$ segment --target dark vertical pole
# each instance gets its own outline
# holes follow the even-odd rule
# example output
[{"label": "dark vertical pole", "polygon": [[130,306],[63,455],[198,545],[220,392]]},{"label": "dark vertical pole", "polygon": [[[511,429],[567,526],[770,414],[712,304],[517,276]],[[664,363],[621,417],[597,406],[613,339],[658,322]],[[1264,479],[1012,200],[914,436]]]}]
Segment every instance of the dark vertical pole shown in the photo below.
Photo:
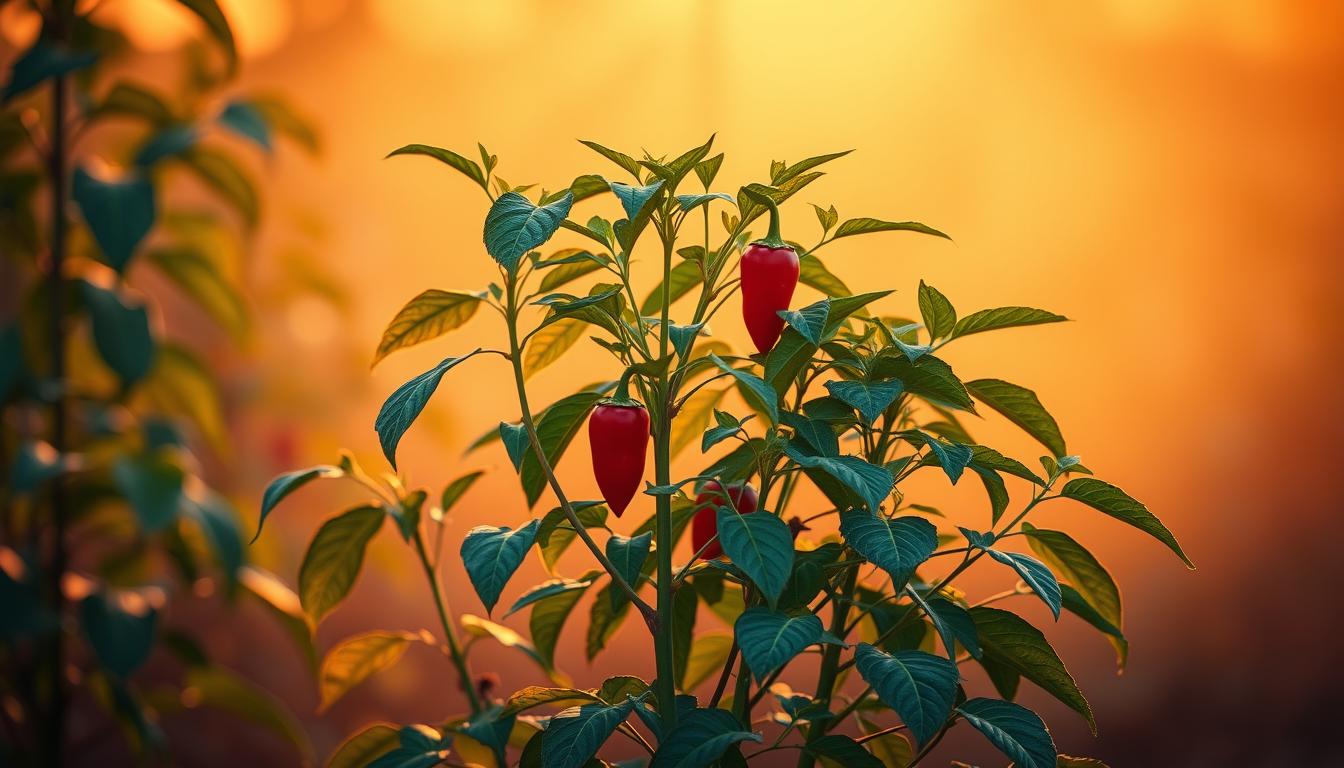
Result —
[{"label": "dark vertical pole", "polygon": [[[51,366],[50,395],[52,399],[51,445],[63,458],[66,450],[67,414],[66,405],[63,265],[65,258],[67,175],[66,119],[67,81],[65,76],[59,75],[53,79],[48,170],[50,189],[50,253],[47,278]],[[62,588],[62,579],[67,567],[66,539],[66,503],[63,478],[59,475],[51,484],[51,554],[47,573],[49,597],[58,625],[50,640],[48,692],[44,752],[48,765],[62,766],[66,702],[64,679],[64,633],[59,621],[64,615],[65,603]],[[67,0],[52,0],[48,21],[50,38],[58,46],[67,40],[68,9]]]}]

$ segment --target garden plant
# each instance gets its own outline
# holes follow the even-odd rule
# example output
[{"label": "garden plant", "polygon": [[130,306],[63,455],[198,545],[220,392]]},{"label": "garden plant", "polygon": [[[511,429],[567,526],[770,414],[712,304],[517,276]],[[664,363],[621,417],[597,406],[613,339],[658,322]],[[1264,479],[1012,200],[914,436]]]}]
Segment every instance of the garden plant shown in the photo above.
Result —
[{"label": "garden plant", "polygon": [[[834,208],[794,202],[842,152],[771,165],[767,179],[724,194],[712,141],[671,158],[632,155],[584,141],[615,167],[610,174],[584,174],[557,191],[511,186],[496,174],[497,158],[480,146],[479,159],[421,144],[391,154],[437,159],[477,184],[485,194],[484,250],[498,267],[498,281],[472,290],[425,289],[389,323],[374,359],[441,337],[481,314],[507,328],[507,348],[481,348],[460,332],[440,363],[395,389],[374,423],[384,455],[395,470],[398,444],[436,391],[448,390],[459,366],[512,377],[518,408],[471,448],[504,451],[518,475],[525,502],[490,525],[463,532],[459,555],[486,614],[529,612],[530,639],[492,619],[450,610],[439,582],[448,514],[480,475],[452,478],[441,491],[406,487],[396,474],[371,474],[349,458],[277,477],[262,499],[261,524],[288,493],[318,478],[344,478],[365,485],[371,501],[323,522],[310,543],[298,576],[300,600],[314,625],[341,602],[356,581],[369,540],[386,523],[413,549],[432,590],[443,634],[381,629],[344,640],[326,653],[318,679],[324,706],[399,659],[411,644],[441,645],[462,690],[462,711],[399,727],[379,723],[351,736],[331,757],[330,765],[393,767],[488,764],[577,768],[634,751],[651,766],[773,765],[916,766],[955,726],[978,732],[1019,768],[1101,764],[1062,755],[1041,717],[1014,701],[1024,679],[1061,701],[1096,730],[1091,707],[1043,633],[1010,607],[1038,599],[1055,619],[1068,610],[1111,641],[1122,666],[1127,655],[1119,590],[1105,568],[1068,532],[1034,527],[1030,514],[1044,505],[1076,504],[1138,529],[1190,564],[1173,535],[1141,502],[1096,476],[1067,447],[1057,423],[1030,388],[994,378],[961,379],[948,361],[956,343],[973,335],[1065,320],[1059,314],[1018,305],[961,312],[934,286],[917,283],[918,320],[883,313],[890,290],[854,294],[821,260],[853,238],[883,233],[946,238],[922,223],[841,217]],[[587,658],[597,659],[618,627],[631,616],[647,633],[657,670],[650,681],[611,668],[599,688],[576,688],[556,669],[556,638],[589,592]],[[531,403],[527,380],[587,339],[611,353],[609,375],[546,406]],[[505,693],[471,669],[470,648],[492,638],[532,657],[544,677],[520,690]],[[916,472],[983,484],[984,508],[939,511],[902,490]],[[973,439],[965,416],[993,411],[1046,448],[1037,462],[1014,459]],[[573,499],[554,471],[586,424],[599,499]],[[981,597],[962,590],[958,578],[974,566],[999,575],[1005,591]],[[534,548],[554,577],[534,586],[509,580]],[[642,291],[630,281],[637,252],[661,265],[661,282]],[[577,541],[591,557],[592,570],[561,575],[556,560]],[[690,448],[704,454],[693,476],[673,476],[673,456]],[[743,324],[753,348],[735,349],[710,331]],[[816,302],[796,299],[798,283],[822,294]],[[966,671],[982,665],[989,682],[972,685]],[[549,513],[529,512],[545,498]]]},{"label": "garden plant", "polygon": [[[0,405],[3,409],[0,504],[0,724],[0,765],[60,765],[95,754],[110,761],[128,753],[145,766],[175,762],[160,718],[186,707],[214,707],[271,727],[307,751],[307,738],[277,701],[210,657],[198,628],[173,619],[173,605],[193,597],[255,595],[268,603],[306,647],[309,638],[295,599],[276,577],[249,565],[239,518],[224,489],[206,485],[206,458],[229,455],[229,434],[213,371],[191,341],[164,329],[184,306],[237,338],[245,332],[249,311],[220,238],[250,237],[263,210],[243,153],[273,152],[280,135],[313,149],[314,130],[273,96],[239,93],[233,78],[238,64],[232,32],[214,0],[183,0],[206,34],[163,70],[182,75],[176,83],[147,82],[127,39],[88,14],[95,4],[55,0],[31,7],[41,14],[41,33],[5,76],[0,134],[0,247],[6,312],[0,320]],[[182,183],[188,178],[208,195],[184,193]]]}]

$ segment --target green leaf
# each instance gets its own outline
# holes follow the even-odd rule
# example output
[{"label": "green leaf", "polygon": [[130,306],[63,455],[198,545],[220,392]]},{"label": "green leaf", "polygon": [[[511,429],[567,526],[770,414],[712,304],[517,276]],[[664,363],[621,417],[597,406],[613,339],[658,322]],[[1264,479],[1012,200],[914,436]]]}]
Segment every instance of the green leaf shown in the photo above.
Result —
[{"label": "green leaf", "polygon": [[1062,600],[1063,607],[1073,613],[1105,635],[1116,652],[1118,667],[1122,672],[1127,662],[1129,644],[1121,629],[1107,620],[1074,588],[1068,584],[1061,584]]},{"label": "green leaf", "polygon": [[81,167],[73,171],[72,196],[87,224],[102,255],[102,260],[118,272],[124,272],[137,247],[153,226],[156,216],[155,190],[151,181],[145,174],[132,172],[120,180],[105,180],[94,177]]},{"label": "green leaf", "polygon": [[392,352],[433,339],[466,323],[476,312],[483,300],[485,294],[429,289],[419,294],[400,309],[384,331],[373,362],[374,366]]},{"label": "green leaf", "polygon": [[970,724],[984,735],[994,746],[1011,759],[1017,768],[1052,768],[1056,762],[1056,750],[1053,740],[1041,719],[1029,709],[1010,702],[983,698],[966,700],[956,711]]},{"label": "green leaf", "polygon": [[186,7],[204,22],[206,28],[223,50],[226,57],[229,72],[233,73],[237,67],[238,57],[234,37],[227,18],[215,0],[177,0],[180,4]]},{"label": "green leaf", "polygon": [[158,414],[183,418],[194,424],[204,438],[218,451],[225,455],[229,453],[229,442],[214,372],[209,370],[187,350],[175,344],[165,343],[160,346],[156,354],[153,369],[137,390]]},{"label": "green leaf", "polygon": [[944,233],[920,223],[911,221],[903,222],[893,222],[864,217],[847,220],[839,225],[833,239],[856,235],[878,232],[891,231],[910,231],[949,239],[952,239]]},{"label": "green leaf", "polygon": [[128,388],[148,374],[153,365],[156,347],[149,325],[148,311],[143,304],[128,302],[112,290],[100,287],[82,280],[84,301],[90,317],[95,345],[100,356],[120,379],[123,387]]},{"label": "green leaf", "polygon": [[118,489],[126,498],[135,512],[142,530],[152,533],[167,529],[176,519],[180,511],[183,499],[183,488],[186,475],[182,467],[163,452],[136,456],[126,455],[118,457],[113,466],[113,479]]},{"label": "green leaf", "polygon": [[561,679],[560,684],[568,686],[571,682],[554,673],[553,669],[531,644],[520,634],[507,626],[470,614],[462,614],[459,618],[459,622],[465,632],[475,637],[492,639],[506,647],[513,648],[526,655],[554,679]]},{"label": "green leaf", "polygon": [[540,706],[562,704],[566,707],[591,703],[602,703],[600,699],[592,692],[573,688],[556,688],[536,686],[528,686],[511,694],[501,711],[501,715],[515,715]]},{"label": "green leaf", "polygon": [[954,641],[961,644],[974,658],[979,659],[984,653],[979,644],[977,629],[969,613],[959,605],[941,597],[936,597],[925,601],[912,589],[907,592],[912,593],[941,636],[950,658],[955,659],[957,653]]},{"label": "green leaf", "polygon": [[779,422],[778,395],[765,381],[746,371],[736,369],[715,354],[710,352],[709,358],[716,366],[736,379],[755,406],[762,411],[769,419],[772,427]]},{"label": "green leaf", "polygon": [[1121,598],[1118,587],[1108,572],[1091,553],[1066,533],[1036,528],[1029,523],[1024,523],[1022,529],[1032,550],[1072,585],[1107,622],[1118,628],[1123,626]]},{"label": "green leaf", "polygon": [[392,666],[403,656],[410,643],[420,641],[420,636],[407,632],[376,631],[347,638],[332,648],[322,660],[318,678],[320,701],[318,712],[323,712],[353,688],[374,674]]},{"label": "green leaf", "polygon": [[197,145],[180,153],[180,159],[203,183],[217,193],[238,212],[249,229],[254,229],[258,222],[261,210],[256,186],[242,168],[227,154],[210,148]]},{"label": "green leaf", "polygon": [[893,487],[893,478],[890,472],[884,468],[871,464],[856,456],[808,456],[791,444],[785,450],[786,455],[800,466],[809,469],[821,470],[842,483],[862,499],[868,510],[876,512]]},{"label": "green leaf", "polygon": [[563,318],[540,328],[528,339],[523,361],[525,378],[529,378],[534,374],[557,360],[586,334],[587,322],[576,318]]},{"label": "green leaf", "polygon": [[794,555],[792,534],[786,522],[771,514],[756,514],[740,515],[725,506],[717,510],[717,529],[721,546],[737,567],[741,568],[765,596],[771,607],[775,604],[790,576]]},{"label": "green leaf", "polygon": [[986,659],[997,661],[1038,685],[1047,692],[1082,715],[1095,735],[1095,720],[1090,706],[1060,659],[1041,632],[1016,614],[989,607],[975,607],[969,611],[976,625]]},{"label": "green leaf", "polygon": [[378,506],[365,506],[350,510],[325,522],[314,536],[305,554],[299,573],[299,593],[302,606],[314,625],[347,596],[361,569],[365,551],[369,541],[382,525],[386,512]]},{"label": "green leaf", "polygon": [[446,515],[460,499],[484,473],[483,471],[475,471],[454,480],[447,485],[441,495],[439,510],[441,514]]},{"label": "green leaf", "polygon": [[317,155],[321,148],[321,141],[317,131],[312,122],[298,113],[283,99],[272,96],[253,96],[248,103],[261,117],[272,132],[286,136],[300,145],[311,154]]},{"label": "green leaf", "polygon": [[[564,591],[553,591],[534,602],[529,618],[529,633],[540,657],[546,665],[553,667],[555,663],[555,653],[560,633],[568,617],[596,576],[575,582],[569,582]],[[516,603],[512,610],[518,609]],[[518,604],[524,601],[521,597]]]},{"label": "green leaf", "polygon": [[668,328],[669,338],[677,354],[684,358],[688,356],[693,344],[705,324],[701,323],[686,326],[669,323]]},{"label": "green leaf", "polygon": [[955,309],[948,299],[941,293],[921,280],[918,291],[918,302],[923,322],[929,333],[931,340],[936,340],[953,332],[957,322],[957,317]]},{"label": "green leaf", "polygon": [[384,402],[376,419],[375,426],[384,455],[392,466],[396,468],[396,449],[403,435],[423,410],[446,372],[460,363],[480,352],[480,348],[466,355],[446,358],[433,368],[415,377],[402,385]]},{"label": "green leaf", "polygon": [[754,417],[754,413],[740,420],[732,415],[716,410],[714,413],[717,426],[705,431],[702,437],[701,446],[701,452],[705,453],[713,446],[739,433],[742,429],[742,425]]},{"label": "green leaf", "polygon": [[805,744],[804,751],[822,759],[824,763],[843,766],[845,768],[884,768],[885,764],[882,760],[870,753],[851,737],[837,734],[829,734]]},{"label": "green leaf", "polygon": [[422,144],[410,144],[395,150],[387,155],[388,158],[400,155],[419,155],[431,157],[442,162],[463,174],[483,188],[488,189],[485,174],[477,163],[450,150]]},{"label": "green leaf", "polygon": [[1057,621],[1061,606],[1060,585],[1050,569],[1038,560],[1025,555],[991,549],[986,549],[991,558],[1014,569],[1018,575],[1049,608]]},{"label": "green leaf", "polygon": [[[598,401],[604,397],[603,392],[583,391],[559,400],[546,409],[536,423],[538,440],[550,465],[556,467],[571,441],[584,425],[588,414]],[[533,450],[527,450],[524,455],[520,475],[529,508],[539,499],[546,485],[547,481]]]},{"label": "green leaf", "polygon": [[532,249],[544,244],[557,231],[569,212],[573,201],[573,196],[568,192],[558,200],[545,206],[539,207],[517,192],[508,192],[496,198],[486,218],[484,229],[484,240],[488,253],[510,273],[515,271],[523,255]]},{"label": "green leaf", "polygon": [[[607,540],[604,553],[616,568],[618,573],[633,587],[638,587],[640,574],[652,547],[652,531],[628,538],[614,533]],[[610,595],[615,607],[628,598],[622,590],[613,590]]]},{"label": "green leaf", "polygon": [[893,353],[879,358],[870,372],[870,376],[881,379],[896,378],[903,382],[906,392],[923,398],[933,403],[974,412],[975,408],[964,384],[960,381],[947,363],[931,354],[924,355],[912,362],[903,355]]},{"label": "green leaf", "polygon": [[594,571],[580,579],[556,578],[548,580],[533,587],[519,597],[504,615],[504,619],[525,607],[558,595],[584,591],[595,581],[596,575],[601,572]]},{"label": "green leaf", "polygon": [[199,128],[195,125],[170,122],[159,127],[141,144],[134,157],[134,163],[137,168],[147,170],[164,160],[172,158],[181,158],[184,154],[198,143],[201,137]]},{"label": "green leaf", "polygon": [[815,615],[810,613],[793,616],[760,607],[753,607],[745,611],[734,624],[735,633],[745,661],[758,681],[788,663],[806,647],[820,642],[823,629],[822,621]]},{"label": "green leaf", "polygon": [[501,441],[504,445],[508,456],[516,471],[520,471],[522,463],[530,446],[530,439],[526,427],[522,424],[512,424],[501,422],[498,429]]},{"label": "green leaf", "polygon": [[96,62],[99,56],[96,52],[77,52],[55,44],[43,37],[13,62],[9,79],[0,95],[0,103],[6,103],[16,96],[37,86],[49,79],[88,68]]},{"label": "green leaf", "polygon": [[694,170],[698,177],[704,187],[708,188],[716,177],[724,159],[724,154],[721,153],[697,163]]},{"label": "green leaf", "polygon": [[707,632],[695,637],[692,644],[681,682],[681,688],[686,691],[692,691],[721,670],[727,659],[734,641],[732,634],[721,632]]},{"label": "green leaf", "polygon": [[1026,307],[1013,306],[981,310],[959,319],[948,338],[956,338],[973,334],[1006,328],[1036,325],[1068,321],[1067,317],[1043,310]]},{"label": "green leaf", "polygon": [[758,734],[742,730],[742,724],[729,712],[720,708],[707,709],[697,708],[682,714],[676,727],[661,740],[658,748],[649,764],[649,768],[705,768],[716,763],[732,745],[747,741],[762,742],[762,737]]},{"label": "green leaf", "polygon": [[550,292],[580,277],[602,269],[606,259],[583,249],[570,248],[559,250],[543,262],[539,263],[538,267],[547,267],[548,271],[544,275],[538,289],[544,293]]},{"label": "green leaf", "polygon": [[628,700],[617,705],[591,704],[569,708],[557,714],[551,719],[542,736],[542,768],[582,768],[628,716],[634,707],[633,702]]},{"label": "green leaf", "polygon": [[613,193],[621,202],[627,218],[632,222],[642,215],[647,213],[648,206],[658,195],[663,186],[663,180],[658,180],[646,186],[633,186],[617,182],[610,182],[610,187]]},{"label": "green leaf", "polygon": [[1163,543],[1182,559],[1191,570],[1195,567],[1189,558],[1185,555],[1173,534],[1142,504],[1114,485],[1092,478],[1071,479],[1061,491],[1061,496],[1079,501],[1101,512],[1137,528],[1147,533]]},{"label": "green leaf", "polygon": [[[537,534],[537,542],[543,562],[548,571],[554,572],[557,561],[577,536],[577,532],[571,527],[562,508],[557,507],[548,512],[543,518]],[[581,524],[586,528],[600,528],[606,525],[609,510],[599,501],[582,501],[571,503]]]},{"label": "green leaf", "polygon": [[704,193],[702,194],[687,194],[677,195],[676,198],[681,209],[684,212],[690,211],[699,206],[706,205],[715,200],[723,200],[735,205],[736,201],[734,197],[725,193]]},{"label": "green leaf", "polygon": [[399,745],[398,729],[389,723],[375,723],[365,727],[360,731],[346,738],[327,760],[326,768],[366,768],[371,762],[393,750]]},{"label": "green leaf", "polygon": [[844,380],[828,382],[824,385],[830,395],[852,406],[859,411],[865,423],[871,426],[875,421],[902,393],[904,389],[903,383],[898,378],[879,381],[855,380]]},{"label": "green leaf", "polygon": [[772,173],[772,184],[777,185],[783,184],[805,172],[826,163],[850,154],[854,150],[846,150],[840,152],[832,153],[811,157],[783,168],[777,173]]},{"label": "green leaf", "polygon": [[591,141],[580,140],[580,143],[597,152],[620,167],[628,172],[638,180],[640,176],[641,168],[638,162],[633,158],[616,150],[613,150]]},{"label": "green leaf", "polygon": [[124,679],[143,665],[152,650],[157,626],[158,612],[139,601],[142,611],[132,612],[122,607],[121,602],[109,598],[101,592],[93,592],[80,601],[79,612],[80,623],[96,657],[103,668],[119,678]]},{"label": "green leaf", "polygon": [[806,254],[800,258],[800,269],[799,280],[802,284],[815,289],[830,297],[845,297],[851,295],[851,291],[843,281],[835,275],[813,254]]},{"label": "green leaf", "polygon": [[492,612],[505,585],[523,561],[535,541],[540,521],[535,519],[515,531],[507,527],[478,526],[469,531],[461,546],[460,555],[469,577],[488,614]]},{"label": "green leaf", "polygon": [[839,457],[839,442],[834,428],[830,422],[817,418],[809,418],[795,413],[785,412],[780,415],[784,424],[794,430],[795,436],[806,444],[809,453],[827,457]]},{"label": "green leaf", "polygon": [[448,753],[451,738],[442,737],[438,732],[425,726],[406,726],[401,728],[398,734],[398,746],[369,764],[367,768],[432,768],[442,763]]},{"label": "green leaf", "polygon": [[855,652],[856,666],[861,677],[873,687],[881,701],[894,709],[908,727],[918,743],[924,743],[938,732],[949,715],[957,692],[958,674],[956,666],[949,660],[919,651],[904,651],[893,654],[886,653],[867,643],[860,643]]},{"label": "green leaf", "polygon": [[874,512],[856,509],[842,512],[840,530],[846,543],[865,559],[886,571],[898,586],[907,582],[915,569],[932,555],[938,544],[936,528],[924,518],[909,516],[888,519]]},{"label": "green leaf", "polygon": [[248,101],[232,101],[225,106],[218,118],[219,124],[245,138],[249,139],[268,152],[272,149],[272,138],[270,126],[261,112]]},{"label": "green leaf", "polygon": [[777,313],[788,325],[794,329],[813,346],[821,345],[823,334],[827,326],[830,312],[830,302],[828,298],[823,300],[807,306],[799,310],[782,310]]},{"label": "green leaf", "polygon": [[341,477],[344,473],[339,467],[328,465],[320,465],[304,469],[282,474],[273,479],[264,491],[257,530],[251,542],[256,541],[269,514],[281,501],[296,490],[315,479]]},{"label": "green leaf", "polygon": [[[672,267],[669,277],[669,302],[673,303],[688,293],[703,280],[702,266],[696,261],[682,261]],[[663,306],[663,289],[661,281],[646,297],[640,307],[640,313],[645,316],[651,316],[660,312]]]},{"label": "green leaf", "polygon": [[1001,414],[1049,449],[1057,458],[1066,455],[1067,451],[1064,439],[1055,420],[1042,405],[1034,392],[1014,384],[996,379],[981,379],[965,383],[966,388],[975,398]]}]

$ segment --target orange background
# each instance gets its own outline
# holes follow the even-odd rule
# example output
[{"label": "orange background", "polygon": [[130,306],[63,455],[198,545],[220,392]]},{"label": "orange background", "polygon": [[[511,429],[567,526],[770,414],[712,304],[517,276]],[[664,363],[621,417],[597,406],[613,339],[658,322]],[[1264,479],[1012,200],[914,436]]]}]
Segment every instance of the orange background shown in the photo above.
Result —
[{"label": "orange background", "polygon": [[[1200,570],[1188,572],[1153,540],[1079,506],[1044,507],[1036,522],[1068,529],[1109,565],[1125,593],[1131,667],[1117,678],[1110,646],[1071,617],[1046,630],[1097,711],[1098,740],[1066,709],[1031,690],[1062,750],[1126,765],[1277,765],[1332,756],[1326,715],[1342,678],[1329,650],[1341,625],[1327,588],[1340,583],[1337,469],[1342,412],[1338,405],[1344,106],[1344,10],[1321,2],[876,3],[449,3],[430,0],[231,0],[228,7],[247,57],[242,83],[284,90],[321,125],[326,149],[320,162],[282,152],[272,161],[260,258],[300,220],[321,222],[324,262],[353,295],[347,311],[306,304],[263,322],[277,352],[263,364],[261,390],[291,414],[282,422],[235,417],[248,515],[271,473],[332,459],[342,444],[381,468],[371,421],[386,393],[446,355],[504,340],[496,318],[486,311],[453,336],[390,358],[369,375],[366,366],[383,326],[405,300],[426,287],[480,289],[497,275],[479,240],[486,200],[464,179],[428,159],[381,159],[393,148],[416,141],[468,151],[484,140],[508,181],[559,187],[578,174],[615,168],[574,141],[585,137],[631,153],[676,154],[717,132],[716,150],[728,153],[717,189],[766,178],[769,161],[856,148],[784,209],[785,236],[811,243],[817,226],[807,202],[834,203],[842,215],[920,220],[952,234],[955,243],[899,233],[858,238],[827,247],[826,263],[855,289],[898,288],[878,309],[912,317],[920,278],[944,291],[962,312],[1013,303],[1059,311],[1076,322],[975,337],[947,349],[962,378],[1001,377],[1036,389],[1088,466],[1144,501],[1180,538]],[[323,755],[347,732],[372,719],[432,722],[462,706],[446,663],[419,650],[318,717],[315,688],[285,637],[249,608],[246,634],[221,627],[216,650],[298,709]],[[479,523],[516,525],[530,516],[499,447],[462,458],[466,443],[518,411],[506,369],[491,357],[454,371],[400,450],[408,482],[434,488],[474,468],[492,470],[454,514],[454,533]],[[432,604],[394,533],[382,533],[351,601],[318,630],[321,648],[361,629],[434,626]],[[297,495],[253,552],[292,583],[307,539],[322,518],[362,499],[353,488],[333,487]],[[647,639],[632,621],[591,668],[582,660],[584,601],[561,640],[559,665],[585,685],[617,672],[652,672]],[[616,369],[603,352],[583,345],[532,381],[532,401],[544,404]],[[143,48],[172,48],[184,23],[160,0],[106,0]],[[984,492],[970,480],[949,492],[931,475],[910,486],[969,526],[986,524]],[[477,668],[496,668],[507,691],[541,677],[518,654],[481,643],[473,655]],[[1029,462],[1041,449],[992,416],[971,427],[981,441]],[[582,434],[560,466],[571,497],[594,498]],[[325,393],[301,399],[264,383],[266,370],[305,369]],[[453,557],[445,573],[455,612],[484,613]],[[996,761],[964,727],[934,754]],[[981,568],[966,584],[974,598],[1007,586],[1005,574]],[[504,593],[507,602],[544,576],[533,559]],[[728,311],[714,325],[718,336],[745,342]],[[242,748],[283,761],[284,750],[260,738]],[[577,546],[560,566],[571,577],[589,566]],[[620,523],[625,533],[652,510],[648,497]],[[647,253],[636,274],[647,292],[657,264]],[[614,201],[598,197],[579,210],[612,216]],[[1039,622],[1047,618],[1023,597],[1018,606]],[[791,676],[796,689],[811,689],[812,673]],[[681,460],[674,475],[693,475],[697,462]],[[972,672],[972,695],[989,690]]]}]

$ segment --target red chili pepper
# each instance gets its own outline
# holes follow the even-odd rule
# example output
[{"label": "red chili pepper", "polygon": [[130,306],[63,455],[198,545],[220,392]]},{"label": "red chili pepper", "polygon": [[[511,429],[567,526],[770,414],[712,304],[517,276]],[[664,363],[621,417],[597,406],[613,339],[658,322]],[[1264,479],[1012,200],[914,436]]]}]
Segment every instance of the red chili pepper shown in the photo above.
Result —
[{"label": "red chili pepper", "polygon": [[610,509],[619,517],[639,489],[643,474],[650,432],[650,422],[647,410],[637,401],[612,401],[601,402],[594,410],[589,419],[590,446],[594,475],[602,494]]},{"label": "red chili pepper", "polygon": [[767,353],[779,339],[785,324],[777,313],[788,308],[799,278],[800,265],[797,252],[780,238],[778,210],[770,200],[770,227],[766,237],[751,244],[743,253],[740,263],[744,323],[759,353]]},{"label": "red chili pepper", "polygon": [[[718,558],[724,554],[719,541],[715,538],[717,534],[717,507],[728,505],[724,498],[722,486],[715,480],[705,483],[695,501],[697,510],[692,522],[692,552],[700,552],[704,548],[700,556],[707,560]],[[730,486],[728,496],[739,513],[748,514],[756,512],[758,507],[758,496],[756,490],[748,484]]]}]

